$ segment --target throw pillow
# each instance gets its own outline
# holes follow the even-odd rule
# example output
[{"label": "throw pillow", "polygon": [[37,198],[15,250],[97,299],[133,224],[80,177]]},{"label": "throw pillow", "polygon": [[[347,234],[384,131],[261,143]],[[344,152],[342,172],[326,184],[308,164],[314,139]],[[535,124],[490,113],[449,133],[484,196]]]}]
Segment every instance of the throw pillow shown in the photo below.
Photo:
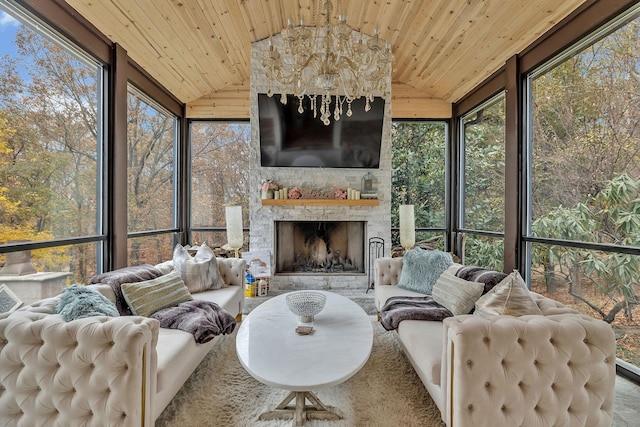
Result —
[{"label": "throw pillow", "polygon": [[494,315],[505,315],[518,316],[542,313],[532,297],[524,281],[516,269],[487,293],[477,300],[475,306],[475,314],[486,317]]},{"label": "throw pillow", "polygon": [[212,289],[221,289],[225,284],[219,274],[216,258],[214,253],[204,242],[198,249],[193,258],[184,247],[179,244],[174,248],[173,259],[174,266],[179,273],[190,292],[194,293]]},{"label": "throw pillow", "polygon": [[120,315],[131,315],[132,313],[122,295],[121,288],[121,283],[130,283],[149,280],[162,276],[162,272],[154,266],[147,264],[126,267],[111,271],[95,276],[90,279],[89,284],[96,284],[101,283],[109,285],[112,289],[115,295],[115,303]]},{"label": "throw pillow", "polygon": [[57,305],[56,311],[67,322],[72,320],[96,316],[108,316],[117,317],[119,314],[115,304],[98,292],[86,286],[74,284],[66,289],[61,295]]},{"label": "throw pillow", "polygon": [[431,295],[433,286],[440,275],[449,267],[453,264],[450,254],[437,250],[429,251],[416,247],[404,253],[403,260],[403,264],[399,281],[397,286],[402,289],[408,290],[424,294]]},{"label": "throw pillow", "polygon": [[126,283],[121,286],[123,295],[134,315],[149,317],[153,313],[164,308],[175,306],[183,302],[188,301],[193,299],[178,272],[174,271],[164,276],[147,281],[134,283]]},{"label": "throw pillow", "polygon": [[470,313],[479,297],[480,297],[484,288],[484,284],[477,282],[471,282],[459,278],[447,270],[438,278],[433,288],[432,296],[435,301],[449,310],[454,315],[460,315]]},{"label": "throw pillow", "polygon": [[484,283],[484,288],[483,295],[488,292],[496,285],[506,278],[507,274],[501,272],[490,270],[475,266],[461,266],[455,274],[458,277],[468,281],[479,282]]}]

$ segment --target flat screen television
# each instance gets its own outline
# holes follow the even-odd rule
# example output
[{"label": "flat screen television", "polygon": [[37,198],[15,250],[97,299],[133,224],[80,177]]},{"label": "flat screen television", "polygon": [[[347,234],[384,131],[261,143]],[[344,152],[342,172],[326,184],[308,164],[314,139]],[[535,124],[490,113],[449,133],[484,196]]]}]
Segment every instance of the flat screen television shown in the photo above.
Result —
[{"label": "flat screen television", "polygon": [[287,103],[282,105],[279,94],[270,97],[265,94],[258,94],[260,149],[261,167],[309,167],[332,168],[379,168],[384,116],[384,98],[375,97],[368,112],[364,112],[365,98],[356,99],[352,103],[352,116],[348,118],[346,101],[343,105],[343,113],[339,121],[334,121],[333,115],[336,99],[332,97],[331,111],[332,115],[330,125],[326,125],[319,119],[320,96],[316,101],[318,112],[314,119],[310,100],[304,97],[304,113],[299,113],[299,98],[293,95],[287,95]]}]

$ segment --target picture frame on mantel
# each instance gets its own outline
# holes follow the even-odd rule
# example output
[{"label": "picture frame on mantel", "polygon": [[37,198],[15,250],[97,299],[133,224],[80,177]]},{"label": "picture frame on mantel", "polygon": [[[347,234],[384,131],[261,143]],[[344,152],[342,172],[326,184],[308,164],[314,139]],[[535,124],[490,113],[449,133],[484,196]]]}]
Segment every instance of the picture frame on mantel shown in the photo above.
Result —
[{"label": "picture frame on mantel", "polygon": [[10,313],[14,311],[23,305],[23,301],[22,301],[10,290],[6,284],[0,284],[0,313]]}]

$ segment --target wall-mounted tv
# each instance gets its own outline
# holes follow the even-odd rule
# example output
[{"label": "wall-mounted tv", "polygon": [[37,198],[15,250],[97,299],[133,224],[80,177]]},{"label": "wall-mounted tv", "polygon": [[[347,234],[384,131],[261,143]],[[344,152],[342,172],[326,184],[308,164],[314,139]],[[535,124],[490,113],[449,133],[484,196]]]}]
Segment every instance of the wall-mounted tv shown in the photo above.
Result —
[{"label": "wall-mounted tv", "polygon": [[346,101],[343,105],[343,113],[339,121],[334,121],[333,116],[336,99],[332,97],[331,109],[332,115],[330,124],[326,125],[319,119],[320,95],[316,101],[319,116],[314,118],[310,100],[306,96],[303,100],[304,113],[298,112],[300,99],[293,95],[287,95],[287,103],[282,105],[279,94],[270,97],[265,94],[258,94],[259,124],[261,167],[310,167],[333,168],[379,168],[384,116],[384,98],[375,97],[368,112],[364,110],[365,98],[356,99],[352,103],[352,116],[348,118]]}]

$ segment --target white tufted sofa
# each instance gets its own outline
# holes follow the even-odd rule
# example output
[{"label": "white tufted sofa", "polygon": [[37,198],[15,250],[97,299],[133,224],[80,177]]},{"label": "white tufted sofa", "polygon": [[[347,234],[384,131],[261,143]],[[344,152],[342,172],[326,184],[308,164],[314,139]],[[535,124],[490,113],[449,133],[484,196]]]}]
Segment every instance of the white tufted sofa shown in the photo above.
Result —
[{"label": "white tufted sofa", "polygon": [[[154,422],[209,351],[218,342],[217,338],[205,344],[197,344],[191,334],[179,330],[160,328],[158,320],[136,316],[109,317],[105,316],[87,318],[66,322],[57,314],[49,314],[58,302],[55,297],[17,311],[0,320],[0,426],[153,426]],[[214,301],[234,315],[240,316],[243,308],[245,260],[218,258],[218,269],[228,287],[193,294],[194,298]],[[99,290],[116,300],[108,285],[102,285]]]},{"label": "white tufted sofa", "polygon": [[[442,418],[449,427],[491,426],[496,427],[536,426],[589,427],[611,426],[614,407],[616,347],[614,332],[607,323],[581,314],[557,302],[532,292],[533,297],[543,314],[518,317],[498,316],[489,319],[471,315],[449,317],[442,322],[411,320],[401,321],[396,333],[406,355],[442,413]],[[379,311],[388,298],[395,295],[421,295],[396,287],[402,268],[402,258],[385,258],[375,260],[375,304]]]}]

